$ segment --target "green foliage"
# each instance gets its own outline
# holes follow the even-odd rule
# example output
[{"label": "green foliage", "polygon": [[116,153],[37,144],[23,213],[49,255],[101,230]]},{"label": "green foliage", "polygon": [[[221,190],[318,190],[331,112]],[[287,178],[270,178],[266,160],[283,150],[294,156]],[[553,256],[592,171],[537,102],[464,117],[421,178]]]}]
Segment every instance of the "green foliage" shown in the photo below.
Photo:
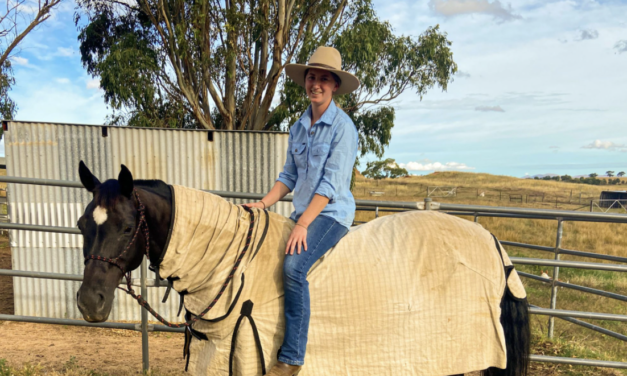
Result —
[{"label": "green foliage", "polygon": [[613,177],[615,172],[613,171],[608,171],[607,170],[606,175],[611,178],[612,177]]},{"label": "green foliage", "polygon": [[10,374],[10,369],[8,365],[6,364],[6,360],[1,358],[0,359],[0,376],[9,376]]},{"label": "green foliage", "polygon": [[[594,173],[590,173],[588,178],[584,177],[574,178],[569,175],[555,176],[545,176],[541,178],[537,177],[537,176],[533,178],[536,180],[551,180],[567,182],[594,185],[618,185],[623,184],[620,178],[612,179],[597,179],[598,174]],[[616,175],[620,177],[624,175],[624,172]],[[611,173],[613,177],[613,171],[607,171]]]},{"label": "green foliage", "polygon": [[13,119],[17,111],[17,106],[13,100],[9,96],[9,92],[15,83],[15,78],[14,80],[11,64],[9,60],[5,60],[4,64],[0,68],[0,115],[3,119],[8,120]]},{"label": "green foliage", "polygon": [[336,102],[353,120],[359,132],[361,157],[369,151],[381,158],[390,141],[395,115],[391,102],[404,92],[413,91],[421,97],[431,88],[438,86],[445,90],[457,69],[447,37],[437,26],[429,28],[419,37],[395,35],[390,24],[377,18],[371,0],[307,0],[294,2],[294,7],[263,0],[216,2],[205,0],[138,0],[135,6],[111,0],[79,0],[79,7],[88,18],[87,26],[81,27],[79,39],[83,65],[92,76],[100,78],[106,101],[116,111],[110,118],[113,123],[175,127],[201,127],[209,129],[287,130],[310,104],[303,89],[282,75],[284,64],[291,62],[306,63],[312,52],[320,45],[335,46],[343,56],[343,69],[353,72],[363,83],[358,91],[335,98]]},{"label": "green foliage", "polygon": [[77,360],[75,356],[70,356],[70,359],[63,365],[63,369],[65,372],[69,372],[78,370],[79,369],[79,365]]},{"label": "green foliage", "polygon": [[174,100],[163,83],[158,71],[167,62],[154,47],[155,36],[151,34],[150,23],[142,12],[132,13],[125,17],[116,17],[112,10],[105,8],[85,27],[81,31],[79,35],[81,58],[83,65],[92,76],[100,76],[100,84],[104,92],[105,102],[113,108],[113,113],[107,117],[107,123],[114,125],[124,125],[146,127],[187,128],[196,128],[195,121],[183,104]]},{"label": "green foliage", "polygon": [[396,178],[409,175],[408,174],[407,170],[398,166],[394,159],[388,157],[388,159],[376,161],[368,162],[366,166],[366,170],[362,171],[362,173],[365,177],[373,179]]}]

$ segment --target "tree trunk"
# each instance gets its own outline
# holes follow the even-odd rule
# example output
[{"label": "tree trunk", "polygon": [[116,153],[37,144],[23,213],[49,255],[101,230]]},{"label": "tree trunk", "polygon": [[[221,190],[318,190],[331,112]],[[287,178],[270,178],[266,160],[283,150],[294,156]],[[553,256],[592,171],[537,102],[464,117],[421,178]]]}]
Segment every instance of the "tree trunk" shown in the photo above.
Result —
[{"label": "tree trunk", "polygon": [[237,31],[235,19],[237,10],[233,0],[226,0],[227,12],[227,23],[226,27],[227,33],[226,72],[225,76],[224,113],[222,113],[223,121],[226,129],[231,130],[235,129],[234,119],[235,121],[235,101],[236,79],[237,43]]}]

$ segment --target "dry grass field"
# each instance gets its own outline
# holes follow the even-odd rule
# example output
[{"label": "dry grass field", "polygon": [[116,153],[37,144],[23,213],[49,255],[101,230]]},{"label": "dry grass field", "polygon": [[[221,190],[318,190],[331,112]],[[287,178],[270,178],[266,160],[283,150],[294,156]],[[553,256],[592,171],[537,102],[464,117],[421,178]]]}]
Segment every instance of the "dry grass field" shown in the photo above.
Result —
[{"label": "dry grass field", "polygon": [[[589,200],[597,198],[602,190],[624,190],[626,186],[597,186],[551,181],[523,179],[485,174],[453,172],[443,172],[428,175],[376,181],[357,176],[354,192],[356,199],[403,201],[423,201],[429,187],[457,187],[457,197],[433,197],[433,201],[464,204],[555,209],[556,205],[560,209],[589,211]],[[627,343],[618,340],[557,319],[554,340],[546,338],[548,318],[544,316],[533,316],[534,353],[541,354],[627,362]],[[608,254],[627,257],[627,224],[618,224],[575,222],[564,222],[562,248]],[[480,217],[479,222],[501,240],[548,246],[555,246],[557,220],[543,220]],[[559,280],[627,295],[627,274],[561,268]],[[558,293],[557,308],[562,309],[627,314],[627,303],[561,288]],[[560,366],[535,363],[533,375],[550,375],[554,374],[581,375],[627,374],[627,371],[604,370],[595,368]],[[550,295],[548,284],[532,280],[524,279],[531,303],[543,307],[549,307]],[[506,247],[510,256],[542,258],[555,258],[552,253],[512,247]],[[627,335],[627,322],[590,322]],[[518,270],[540,275],[542,268],[533,266],[517,266]],[[358,212],[356,221],[367,221],[374,218],[374,212]],[[600,261],[563,255],[562,260]],[[527,196],[538,198],[544,196],[544,200],[526,200]],[[378,192],[379,196],[372,196],[369,192]]]}]

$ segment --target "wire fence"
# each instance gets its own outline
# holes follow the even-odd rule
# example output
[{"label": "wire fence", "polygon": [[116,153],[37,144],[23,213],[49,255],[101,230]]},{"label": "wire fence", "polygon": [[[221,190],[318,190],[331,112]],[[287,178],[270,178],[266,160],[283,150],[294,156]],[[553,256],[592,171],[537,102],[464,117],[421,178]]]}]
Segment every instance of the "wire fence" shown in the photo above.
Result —
[{"label": "wire fence", "polygon": [[452,199],[461,201],[466,200],[481,201],[505,205],[516,204],[534,204],[538,206],[570,210],[601,211],[592,209],[592,202],[599,202],[599,197],[598,193],[579,191],[569,189],[546,192],[546,191],[527,189],[500,189],[472,186],[441,186],[404,182],[399,178],[392,183],[382,180],[360,181],[357,187],[353,189],[353,193],[360,197],[375,196],[398,197],[410,197],[418,199],[423,199],[427,197]]},{"label": "wire fence", "polygon": [[[374,211],[377,218],[382,211],[391,212],[413,210],[438,210],[454,215],[473,216],[475,221],[482,217],[527,218],[554,220],[558,222],[555,247],[550,247],[505,241],[500,242],[505,246],[520,247],[548,252],[554,255],[553,259],[543,259],[511,257],[512,263],[522,265],[537,265],[553,267],[553,278],[544,278],[521,272],[521,276],[550,284],[552,293],[550,307],[546,308],[532,306],[529,311],[533,314],[549,316],[549,337],[553,337],[554,319],[558,318],[627,342],[627,336],[577,319],[583,318],[588,319],[627,322],[627,315],[592,312],[585,312],[556,309],[558,286],[627,302],[627,296],[610,292],[558,281],[560,267],[609,271],[616,272],[627,272],[627,265],[561,260],[559,256],[566,254],[627,264],[627,258],[561,248],[564,221],[581,221],[615,223],[627,223],[627,215],[608,213],[595,213],[542,209],[452,204],[434,202],[429,196],[423,201],[413,202],[357,200],[358,211]],[[155,331],[182,332],[183,330],[149,323],[146,310],[142,310],[141,324],[108,322],[95,324],[79,320],[11,315],[1,314],[0,320],[66,325],[73,325],[142,331],[142,366],[145,371],[149,370],[149,349],[148,332]],[[537,355],[531,355],[531,361],[627,369],[627,362],[606,361]],[[36,272],[6,269],[0,269],[0,275],[22,278],[39,278],[82,281],[82,275]],[[80,182],[0,176],[0,182],[23,184],[48,185],[62,187],[83,188]],[[78,229],[70,227],[58,227],[11,223],[0,223],[0,229],[13,229],[74,234],[79,233]],[[156,278],[149,279],[145,259],[141,267],[141,276],[132,280],[133,285],[141,286],[141,294],[145,297],[148,288],[166,285]],[[263,198],[262,194],[216,191],[210,191],[225,198],[232,198],[256,200]],[[282,201],[292,201],[289,196]]]}]

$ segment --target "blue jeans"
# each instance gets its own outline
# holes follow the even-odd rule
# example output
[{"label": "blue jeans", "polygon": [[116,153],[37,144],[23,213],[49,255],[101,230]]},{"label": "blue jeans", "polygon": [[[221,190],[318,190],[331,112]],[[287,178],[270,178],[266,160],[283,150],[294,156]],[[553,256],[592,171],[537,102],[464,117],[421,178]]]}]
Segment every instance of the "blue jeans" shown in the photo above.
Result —
[{"label": "blue jeans", "polygon": [[310,303],[309,286],[306,278],[308,272],[312,265],[340,240],[349,230],[331,218],[320,215],[308,226],[307,237],[308,251],[301,250],[301,254],[286,255],[284,260],[283,273],[284,299],[284,310],[286,323],[284,340],[279,352],[278,360],[291,365],[303,365],[306,347],[310,314]]}]

